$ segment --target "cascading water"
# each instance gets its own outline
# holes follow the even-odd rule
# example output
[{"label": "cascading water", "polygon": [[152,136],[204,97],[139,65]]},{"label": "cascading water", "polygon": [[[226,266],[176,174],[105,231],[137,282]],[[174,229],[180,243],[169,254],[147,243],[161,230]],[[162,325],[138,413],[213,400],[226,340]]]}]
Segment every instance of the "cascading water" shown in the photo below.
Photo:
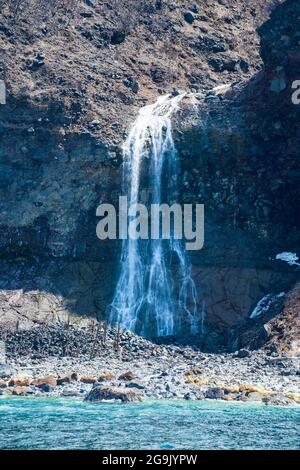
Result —
[{"label": "cascading water", "polygon": [[[123,241],[120,268],[120,273],[112,303],[110,307],[109,319],[112,324],[120,323],[121,327],[149,337],[174,335],[182,332],[195,334],[198,328],[197,299],[196,288],[191,276],[191,268],[182,241],[172,238],[168,240],[138,240],[128,239]],[[177,111],[185,93],[174,96],[169,95],[161,97],[152,105],[145,106],[141,109],[124,145],[123,190],[123,195],[127,195],[129,205],[137,204],[142,194],[147,193],[149,203],[159,204],[163,202],[172,203],[178,194],[178,158],[173,139],[171,119],[173,113]]]}]

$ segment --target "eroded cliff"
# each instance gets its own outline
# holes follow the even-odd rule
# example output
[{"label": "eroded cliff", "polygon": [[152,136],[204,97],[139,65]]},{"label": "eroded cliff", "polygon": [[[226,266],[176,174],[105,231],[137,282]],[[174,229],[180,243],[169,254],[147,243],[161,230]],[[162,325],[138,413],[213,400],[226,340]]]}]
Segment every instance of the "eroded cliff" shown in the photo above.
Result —
[{"label": "eroded cliff", "polygon": [[[1,161],[1,321],[7,323],[28,326],[36,322],[67,318],[70,313],[102,318],[113,293],[118,265],[119,242],[101,242],[95,237],[96,207],[101,202],[116,202],[120,189],[121,143],[139,108],[161,94],[181,88],[198,94],[194,107],[184,103],[176,124],[176,142],[182,165],[182,200],[186,202],[204,202],[206,210],[205,248],[192,258],[194,275],[199,288],[199,312],[205,303],[205,341],[211,349],[223,339],[219,332],[247,319],[258,301],[267,293],[287,291],[298,278],[295,268],[273,260],[280,251],[297,251],[299,244],[299,108],[291,102],[291,85],[299,73],[299,5],[297,1],[278,2],[221,0],[217,2],[135,2],[136,14],[128,14],[125,2],[76,2],[77,7],[71,15],[70,9],[35,21],[21,14],[16,22],[7,6],[2,10],[0,31],[1,75],[7,86],[7,104],[0,107]],[[224,83],[231,86],[216,93],[209,90]],[[265,23],[270,11],[277,5],[270,20]]]}]

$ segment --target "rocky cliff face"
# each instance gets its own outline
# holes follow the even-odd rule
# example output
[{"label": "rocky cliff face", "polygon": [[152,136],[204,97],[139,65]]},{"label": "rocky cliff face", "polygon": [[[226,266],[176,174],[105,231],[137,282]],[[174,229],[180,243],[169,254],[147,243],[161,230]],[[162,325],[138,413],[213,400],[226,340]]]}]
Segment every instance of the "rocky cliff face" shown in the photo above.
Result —
[{"label": "rocky cliff face", "polygon": [[299,278],[295,269],[275,260],[276,254],[285,251],[299,252],[299,107],[292,102],[293,84],[300,72],[299,39],[299,3],[291,1],[283,4],[276,9],[269,20],[257,30],[261,37],[261,54],[264,60],[264,68],[251,79],[220,90],[218,97],[211,93],[199,99],[194,116],[187,107],[178,121],[177,145],[182,156],[183,184],[186,199],[193,202],[203,200],[206,210],[206,242],[203,250],[194,255],[194,272],[203,293],[203,300],[208,299],[209,317],[214,324],[221,323],[233,324],[244,320],[254,307],[258,299],[263,297],[267,292],[278,293],[285,291]]},{"label": "rocky cliff face", "polygon": [[[140,106],[173,89],[184,89],[198,93],[196,109],[187,102],[174,125],[182,167],[182,197],[185,202],[204,202],[206,209],[206,237],[204,249],[193,257],[194,275],[200,291],[199,310],[205,302],[207,342],[212,349],[219,338],[216,331],[244,321],[260,298],[267,293],[288,290],[297,279],[295,269],[273,259],[281,251],[297,251],[299,246],[299,190],[298,186],[299,108],[291,103],[291,85],[299,73],[299,5],[297,1],[277,2],[235,0],[185,2],[134,2],[136,14],[128,13],[128,2],[77,2],[71,15],[71,7],[54,15],[27,18],[25,9],[16,20],[7,4],[1,13],[0,34],[0,72],[7,85],[7,105],[0,106],[1,276],[1,320],[14,326],[17,320],[23,326],[76,314],[102,317],[115,285],[119,243],[97,241],[95,211],[100,202],[116,202],[120,186],[121,143]],[[214,87],[225,83],[231,86],[216,93],[208,92]],[[276,6],[269,21],[265,22],[270,12]]]}]

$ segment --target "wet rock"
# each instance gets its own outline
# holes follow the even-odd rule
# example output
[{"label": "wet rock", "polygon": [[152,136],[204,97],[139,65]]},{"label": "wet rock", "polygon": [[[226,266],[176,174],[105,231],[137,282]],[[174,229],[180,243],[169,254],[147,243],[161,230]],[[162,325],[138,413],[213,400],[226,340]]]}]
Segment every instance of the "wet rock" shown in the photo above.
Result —
[{"label": "wet rock", "polygon": [[29,387],[17,386],[12,390],[12,394],[14,395],[21,396],[25,396],[30,395],[34,393],[32,389]]},{"label": "wet rock", "polygon": [[223,399],[227,401],[234,401],[238,399],[238,394],[232,393],[229,393],[225,394]]},{"label": "wet rock", "polygon": [[247,398],[252,401],[262,401],[263,396],[260,393],[256,392],[251,392],[247,394]]},{"label": "wet rock", "polygon": [[237,394],[236,396],[236,400],[239,401],[245,402],[249,400],[248,399],[247,394],[243,392],[244,393]]},{"label": "wet rock", "polygon": [[185,393],[184,398],[183,396],[184,400],[191,400],[193,398],[191,393],[190,392],[186,392],[188,393]]},{"label": "wet rock", "polygon": [[120,401],[124,403],[131,402],[138,402],[142,401],[142,395],[134,390],[126,388],[102,387],[94,387],[88,394],[85,399],[85,401],[97,402],[98,401],[105,401],[109,400]]},{"label": "wet rock", "polygon": [[208,388],[204,393],[205,398],[210,399],[223,399],[224,397],[224,389],[217,387],[211,387],[213,388]]},{"label": "wet rock", "polygon": [[5,380],[1,379],[0,380],[0,388],[6,388],[7,386],[7,382]]},{"label": "wet rock", "polygon": [[206,398],[205,395],[205,393],[201,390],[195,390],[193,393],[193,399],[198,400],[202,400]]},{"label": "wet rock", "polygon": [[80,378],[80,382],[87,384],[94,384],[94,383],[98,382],[98,378],[94,376],[83,376],[81,377]]},{"label": "wet rock", "polygon": [[49,393],[53,391],[54,389],[54,387],[46,383],[41,384],[38,388],[43,392],[48,393]]},{"label": "wet rock", "polygon": [[136,382],[131,382],[127,384],[126,383],[126,388],[135,388],[140,390],[144,390],[146,388],[145,385],[140,382],[134,381]]},{"label": "wet rock", "polygon": [[67,397],[71,397],[78,396],[81,394],[78,391],[74,390],[65,390],[62,392],[62,396]]},{"label": "wet rock", "polygon": [[263,401],[266,405],[271,406],[285,406],[294,405],[296,402],[294,400],[283,395],[278,394],[278,395],[265,396],[263,399]]}]

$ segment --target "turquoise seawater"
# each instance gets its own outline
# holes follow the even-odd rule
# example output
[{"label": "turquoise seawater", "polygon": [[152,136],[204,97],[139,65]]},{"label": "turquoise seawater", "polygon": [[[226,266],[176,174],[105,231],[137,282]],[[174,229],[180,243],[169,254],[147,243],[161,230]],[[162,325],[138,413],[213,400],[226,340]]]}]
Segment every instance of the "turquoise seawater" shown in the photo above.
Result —
[{"label": "turquoise seawater", "polygon": [[177,401],[171,402],[147,402],[136,404],[85,403],[79,399],[37,398],[6,398],[0,397],[0,449],[102,449],[106,450],[123,449],[190,449],[194,450],[209,449],[300,449],[299,430],[300,408],[290,408],[268,407],[260,404],[230,403],[208,401],[190,402]]}]

